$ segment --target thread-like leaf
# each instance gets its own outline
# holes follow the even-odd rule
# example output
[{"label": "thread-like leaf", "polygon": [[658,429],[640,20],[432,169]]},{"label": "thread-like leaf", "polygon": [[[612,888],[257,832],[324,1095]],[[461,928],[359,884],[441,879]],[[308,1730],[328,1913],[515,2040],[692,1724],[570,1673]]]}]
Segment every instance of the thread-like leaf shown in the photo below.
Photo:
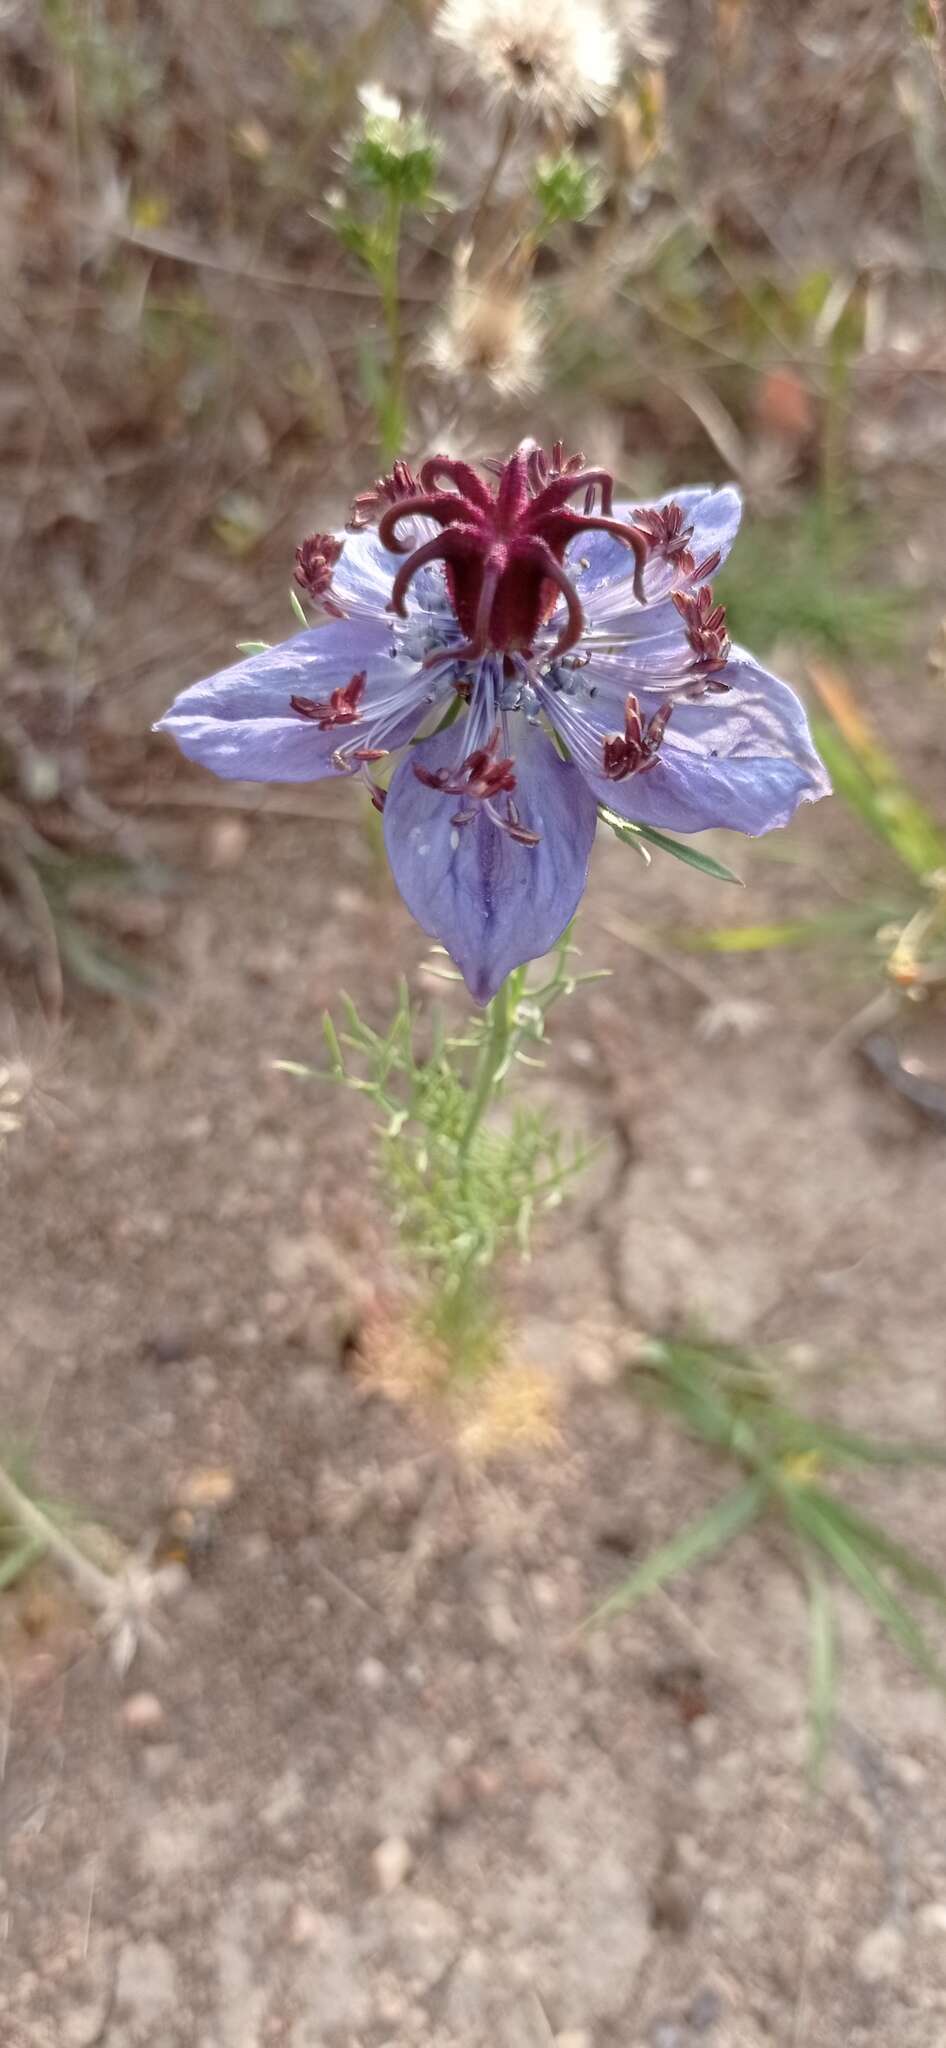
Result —
[{"label": "thread-like leaf", "polygon": [[765,1479],[755,1477],[729,1493],[698,1520],[691,1523],[650,1554],[599,1607],[590,1618],[589,1625],[595,1625],[629,1608],[658,1589],[664,1582],[723,1546],[754,1521],[764,1505],[768,1490]]},{"label": "thread-like leaf", "polygon": [[837,1683],[837,1650],[834,1602],[826,1578],[813,1559],[808,1568],[810,1647],[810,1676],[809,1707],[811,1730],[809,1766],[813,1783],[819,1783],[836,1711]]},{"label": "thread-like leaf", "polygon": [[741,886],[741,878],[722,863],[702,851],[655,828],[622,820],[603,808],[599,814],[604,822],[619,840],[640,850],[639,841],[644,841],[714,879]]},{"label": "thread-like leaf", "polygon": [[841,1526],[836,1518],[802,1489],[785,1492],[789,1513],[800,1533],[831,1559],[879,1619],[892,1637],[930,1681],[942,1689],[946,1689],[946,1673],[916,1620],[879,1577],[863,1552]]}]

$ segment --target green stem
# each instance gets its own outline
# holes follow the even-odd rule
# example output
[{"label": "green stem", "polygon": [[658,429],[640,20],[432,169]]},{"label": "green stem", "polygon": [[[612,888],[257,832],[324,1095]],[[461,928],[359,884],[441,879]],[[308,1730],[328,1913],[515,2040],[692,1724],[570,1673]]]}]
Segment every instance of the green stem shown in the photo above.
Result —
[{"label": "green stem", "polygon": [[466,1122],[459,1143],[460,1161],[467,1162],[475,1134],[496,1091],[497,1083],[506,1065],[513,1015],[508,979],[502,985],[489,1007],[490,1026],[480,1058]]},{"label": "green stem", "polygon": [[384,461],[391,461],[398,455],[402,438],[403,420],[403,352],[399,292],[399,261],[402,203],[397,193],[389,192],[387,196],[387,213],[384,264],[378,276],[389,349],[387,404],[379,421],[381,449]]},{"label": "green stem", "polygon": [[494,193],[495,187],[516,132],[517,115],[515,110],[511,105],[505,115],[498,137],[496,150],[475,206],[469,232],[469,241],[475,247]]}]

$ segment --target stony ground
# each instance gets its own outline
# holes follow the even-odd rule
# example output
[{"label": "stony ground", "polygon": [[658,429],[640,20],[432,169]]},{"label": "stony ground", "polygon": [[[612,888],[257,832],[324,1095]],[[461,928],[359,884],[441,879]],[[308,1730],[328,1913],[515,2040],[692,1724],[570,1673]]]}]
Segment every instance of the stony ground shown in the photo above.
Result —
[{"label": "stony ground", "polygon": [[[368,1172],[367,1123],[346,1100],[272,1072],[271,1060],[315,1053],[319,1007],[347,985],[379,1019],[388,1005],[387,961],[402,956],[423,991],[422,950],[342,794],[292,793],[298,816],[154,806],[148,830],[185,879],[156,946],[166,997],[156,1012],[80,1005],[48,1110],[7,1153],[2,1264],[6,1405],[18,1435],[33,1435],[43,1484],[132,1547],[151,1538],[200,1473],[226,1471],[234,1492],[163,1620],[165,1655],[144,1649],[123,1683],[53,1575],[34,1576],[0,1612],[6,1724],[0,2030],[7,2048],[638,2048],[943,2048],[946,2029],[946,1716],[853,1604],[843,1605],[846,1673],[842,1721],[820,1800],[806,1785],[804,1597],[776,1535],[760,1532],[608,1632],[581,1634],[578,1624],[625,1568],[723,1486],[710,1460],[639,1406],[618,1371],[642,1330],[691,1326],[780,1345],[795,1393],[879,1430],[932,1434],[941,1427],[943,1140],[829,1040],[860,997],[831,972],[792,962],[661,964],[629,943],[623,919],[707,915],[708,882],[665,864],[648,879],[616,845],[601,849],[580,937],[587,962],[615,970],[562,1016],[547,1079],[566,1127],[604,1140],[589,1188],[551,1223],[530,1271],[514,1283],[515,1355],[548,1374],[564,1403],[560,1443],[472,1462],[433,1415],[397,1406],[346,1369],[342,1328],[385,1254]],[[794,868],[747,850],[753,917],[819,901],[819,871],[844,818],[807,816],[797,826]],[[930,1555],[943,1554],[943,1496],[935,1473],[876,1485],[873,1503]]]}]

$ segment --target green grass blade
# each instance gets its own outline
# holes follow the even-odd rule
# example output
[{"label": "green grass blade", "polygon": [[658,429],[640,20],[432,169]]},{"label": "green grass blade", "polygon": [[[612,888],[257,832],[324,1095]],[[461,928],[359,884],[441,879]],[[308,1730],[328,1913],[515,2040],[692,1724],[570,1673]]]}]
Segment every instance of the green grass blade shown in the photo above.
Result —
[{"label": "green grass blade", "polygon": [[64,965],[76,980],[95,993],[136,1002],[155,1001],[155,982],[128,953],[101,940],[92,932],[70,917],[60,914],[54,920],[59,951]]},{"label": "green grass blade", "polygon": [[946,1609],[946,1578],[906,1547],[893,1538],[880,1526],[845,1502],[815,1487],[807,1487],[808,1497],[833,1514],[855,1544],[870,1550],[877,1558],[899,1574],[912,1589],[925,1595]]},{"label": "green grass blade", "polygon": [[801,947],[818,942],[822,934],[817,920],[780,923],[763,923],[740,926],[717,926],[704,931],[675,931],[668,934],[673,944],[688,950],[733,953],[766,951],[786,947]]},{"label": "green grass blade", "polygon": [[808,1567],[810,1648],[810,1674],[809,1707],[811,1734],[809,1765],[812,1781],[817,1786],[820,1781],[825,1757],[835,1718],[837,1694],[837,1639],[835,1609],[828,1582],[815,1561],[810,1560]]},{"label": "green grass blade", "polygon": [[871,937],[886,922],[891,922],[896,914],[890,906],[862,904],[838,912],[811,919],[740,925],[720,925],[706,930],[685,928],[671,931],[667,936],[676,947],[691,951],[711,951],[727,954],[814,946],[829,942]]},{"label": "green grass blade", "polygon": [[881,1622],[898,1645],[932,1683],[946,1690],[946,1672],[928,1642],[925,1633],[915,1619],[878,1576],[864,1554],[826,1505],[821,1505],[802,1489],[786,1489],[786,1505],[798,1532],[833,1562]]},{"label": "green grass blade", "polygon": [[630,1384],[645,1399],[677,1414],[696,1436],[717,1447],[730,1447],[737,1419],[733,1407],[707,1373],[673,1358],[672,1347],[667,1347],[669,1355],[666,1361],[656,1365],[632,1367],[629,1376]]},{"label": "green grass blade", "polygon": [[767,1410],[767,1419],[779,1433],[778,1448],[780,1456],[815,1451],[827,1458],[842,1462],[875,1466],[946,1465],[946,1445],[918,1442],[886,1442],[796,1414],[774,1402]]},{"label": "green grass blade", "polygon": [[43,1554],[45,1546],[33,1537],[24,1537],[19,1543],[0,1557],[0,1591],[5,1590],[14,1584]]},{"label": "green grass blade", "polygon": [[654,828],[622,820],[607,810],[602,808],[600,816],[617,838],[624,843],[638,848],[641,840],[671,855],[685,864],[692,866],[712,878],[744,887],[740,877],[722,863],[711,856]]},{"label": "green grass blade", "polygon": [[812,719],[813,737],[831,776],[837,793],[888,846],[912,873],[921,877],[941,868],[946,860],[946,839],[926,807],[903,780],[891,759],[872,738],[859,755],[832,722]]},{"label": "green grass blade", "polygon": [[761,1511],[768,1490],[764,1479],[754,1478],[729,1493],[706,1513],[651,1553],[595,1611],[588,1620],[591,1627],[627,1609],[651,1594],[669,1579],[720,1548],[751,1524]]},{"label": "green grass blade", "polygon": [[334,1022],[329,1012],[325,1011],[322,1018],[322,1030],[329,1056],[332,1074],[337,1078],[344,1078],[345,1072],[344,1059]]}]

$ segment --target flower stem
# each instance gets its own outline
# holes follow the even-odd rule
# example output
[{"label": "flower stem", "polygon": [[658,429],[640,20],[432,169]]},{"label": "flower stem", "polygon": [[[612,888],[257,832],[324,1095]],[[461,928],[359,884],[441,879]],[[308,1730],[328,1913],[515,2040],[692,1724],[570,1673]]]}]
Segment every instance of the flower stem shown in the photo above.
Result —
[{"label": "flower stem", "polygon": [[459,1143],[459,1155],[462,1162],[468,1161],[471,1146],[484,1115],[493,1097],[506,1066],[513,1015],[508,978],[502,985],[489,1006],[489,1027],[479,1061],[467,1118]]},{"label": "flower stem", "polygon": [[389,354],[386,397],[379,419],[379,434],[383,460],[388,463],[398,455],[403,437],[403,348],[399,296],[399,267],[402,201],[394,191],[388,193],[384,261],[377,273],[388,340]]},{"label": "flower stem", "polygon": [[469,231],[469,242],[475,246],[493,196],[495,188],[516,132],[517,116],[514,107],[510,106],[503,119],[498,136],[496,149],[476,203]]}]

